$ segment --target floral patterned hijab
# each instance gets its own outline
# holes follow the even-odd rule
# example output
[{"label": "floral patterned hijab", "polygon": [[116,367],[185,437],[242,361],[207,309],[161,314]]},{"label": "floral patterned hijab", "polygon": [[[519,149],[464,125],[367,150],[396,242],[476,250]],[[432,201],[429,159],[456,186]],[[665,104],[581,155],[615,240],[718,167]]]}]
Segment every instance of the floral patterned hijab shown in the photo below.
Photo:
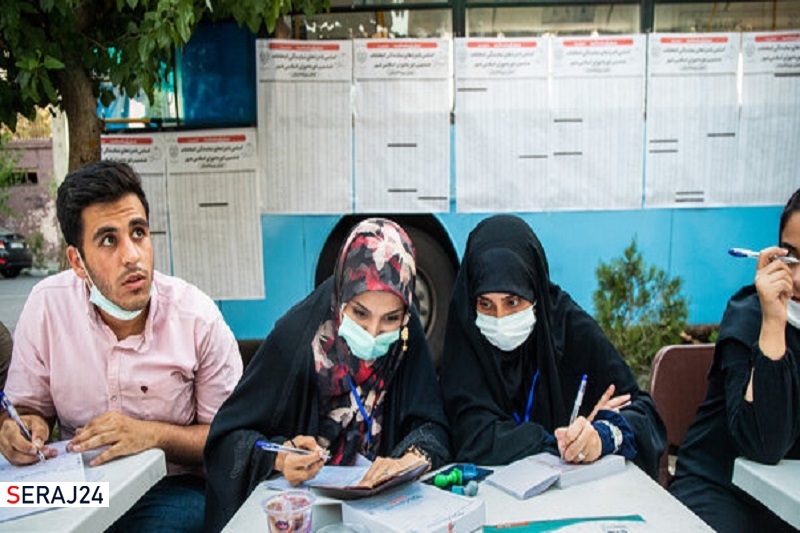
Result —
[{"label": "floral patterned hijab", "polygon": [[[319,326],[312,343],[320,397],[320,436],[326,440],[331,456],[330,465],[353,465],[358,452],[373,460],[380,445],[383,401],[392,378],[400,364],[405,352],[402,339],[394,343],[386,355],[369,365],[351,354],[348,345],[337,333],[344,304],[359,294],[370,291],[384,291],[397,295],[406,306],[406,317],[412,304],[416,270],[413,245],[405,231],[397,224],[387,219],[371,218],[362,221],[353,228],[344,243],[334,270],[334,289],[328,318]],[[358,394],[363,407],[372,423],[368,424],[360,410],[354,394]],[[369,429],[370,439],[365,435]]]}]

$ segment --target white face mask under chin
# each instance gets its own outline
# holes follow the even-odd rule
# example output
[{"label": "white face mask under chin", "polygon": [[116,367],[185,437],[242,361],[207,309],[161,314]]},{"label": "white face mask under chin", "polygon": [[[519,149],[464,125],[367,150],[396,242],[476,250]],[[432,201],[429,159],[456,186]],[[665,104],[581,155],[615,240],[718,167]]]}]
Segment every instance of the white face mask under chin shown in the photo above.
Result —
[{"label": "white face mask under chin", "polygon": [[533,307],[499,318],[477,313],[475,324],[490,343],[503,351],[511,351],[518,347],[529,337],[535,326],[536,319]]},{"label": "white face mask under chin", "polygon": [[787,305],[787,322],[795,328],[800,329],[800,303],[790,299]]}]

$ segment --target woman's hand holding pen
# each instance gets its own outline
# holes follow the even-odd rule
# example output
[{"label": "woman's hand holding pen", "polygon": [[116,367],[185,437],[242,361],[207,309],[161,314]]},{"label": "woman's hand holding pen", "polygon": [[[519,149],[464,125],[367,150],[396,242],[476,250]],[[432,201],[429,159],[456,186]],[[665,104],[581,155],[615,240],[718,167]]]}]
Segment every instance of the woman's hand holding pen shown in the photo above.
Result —
[{"label": "woman's hand holding pen", "polygon": [[598,433],[589,420],[581,416],[567,427],[563,427],[555,429],[555,436],[557,440],[560,454],[565,461],[573,463],[590,463],[599,459],[602,453],[602,442]]},{"label": "woman's hand holding pen", "polygon": [[755,279],[755,286],[758,294],[763,316],[759,345],[764,355],[772,359],[780,359],[786,351],[785,338],[785,328],[787,317],[787,304],[793,293],[792,271],[790,266],[783,262],[774,260],[775,257],[783,256],[788,253],[785,249],[777,247],[770,247],[762,250],[759,254]]},{"label": "woman's hand holding pen", "polygon": [[300,435],[283,443],[284,446],[304,449],[318,453],[305,454],[281,452],[277,454],[275,461],[275,469],[282,472],[287,481],[293,486],[313,478],[318,474],[324,464],[326,453],[325,449],[319,446],[316,440],[310,436]]}]

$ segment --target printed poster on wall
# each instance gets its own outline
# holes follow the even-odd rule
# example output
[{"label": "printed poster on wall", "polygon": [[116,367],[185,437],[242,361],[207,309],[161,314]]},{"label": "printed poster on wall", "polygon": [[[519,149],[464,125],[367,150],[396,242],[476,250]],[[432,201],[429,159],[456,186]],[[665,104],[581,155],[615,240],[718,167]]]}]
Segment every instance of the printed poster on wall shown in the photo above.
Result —
[{"label": "printed poster on wall", "polygon": [[549,179],[549,124],[548,63],[549,40],[542,38],[510,39],[456,38],[454,44],[455,66],[455,124],[456,204],[458,212],[525,211],[543,209],[541,193]]},{"label": "printed poster on wall", "polygon": [[743,33],[742,41],[743,75],[739,131],[738,166],[737,179],[719,193],[727,193],[723,198],[726,203],[736,205],[783,205],[800,184],[798,169],[800,154],[800,32]]},{"label": "printed poster on wall", "polygon": [[728,185],[738,172],[738,102],[737,79],[740,36],[735,33],[705,34],[651,34],[648,41],[649,53],[647,91],[647,123],[645,165],[645,207],[695,207],[727,204]]},{"label": "printed poster on wall", "polygon": [[264,280],[260,214],[258,207],[258,185],[255,129],[238,129],[188,132],[175,135],[167,145],[168,169],[169,207],[172,236],[173,266],[175,275],[193,283],[215,300],[255,299],[264,297]]},{"label": "printed poster on wall", "polygon": [[352,115],[351,111],[352,41],[315,41],[257,40],[259,163],[263,170],[261,184],[261,210],[266,213],[343,213],[352,211]]},{"label": "printed poster on wall", "polygon": [[354,41],[355,183],[355,208],[357,212],[442,212],[449,210],[451,76],[450,41],[445,39],[358,39]]},{"label": "printed poster on wall", "polygon": [[644,127],[646,40],[644,35],[619,35],[611,37],[555,37],[551,39],[552,56],[549,136],[550,140],[549,179],[541,192],[540,209],[639,209],[642,201],[642,158]]},{"label": "printed poster on wall", "polygon": [[101,136],[101,158],[105,160],[122,161],[131,166],[141,178],[143,189],[149,205],[149,225],[154,254],[155,269],[163,273],[171,274],[172,270],[169,240],[170,236],[167,212],[168,197],[166,177],[165,133],[149,133],[147,134],[110,134]]}]

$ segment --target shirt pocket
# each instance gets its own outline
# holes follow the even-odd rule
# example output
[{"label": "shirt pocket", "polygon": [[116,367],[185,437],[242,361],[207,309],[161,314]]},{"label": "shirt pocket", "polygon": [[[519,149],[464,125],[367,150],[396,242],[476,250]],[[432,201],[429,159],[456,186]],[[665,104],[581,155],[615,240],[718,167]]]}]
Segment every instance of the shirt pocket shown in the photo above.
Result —
[{"label": "shirt pocket", "polygon": [[181,425],[193,424],[195,417],[194,376],[186,376],[177,368],[157,377],[139,380],[143,383],[134,385],[133,393],[137,398],[136,404],[139,411],[139,419],[158,421]]}]

